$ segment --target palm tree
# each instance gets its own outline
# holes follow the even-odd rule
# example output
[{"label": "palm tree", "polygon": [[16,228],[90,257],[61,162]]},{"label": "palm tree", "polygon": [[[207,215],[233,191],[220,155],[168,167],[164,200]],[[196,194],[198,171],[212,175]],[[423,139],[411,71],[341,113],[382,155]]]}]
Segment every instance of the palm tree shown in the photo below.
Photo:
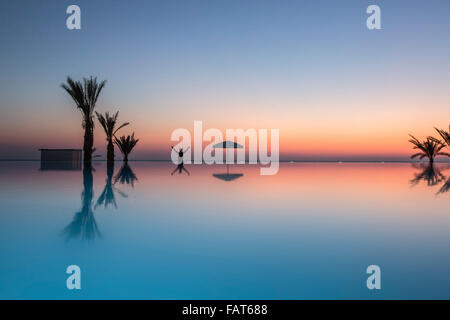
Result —
[{"label": "palm tree", "polygon": [[139,140],[140,139],[135,139],[134,134],[134,133],[130,136],[131,135],[125,136],[121,136],[120,138],[114,137],[115,138],[115,142],[119,148],[122,153],[124,158],[123,159],[126,164],[128,161],[128,156],[136,145]]},{"label": "palm tree", "polygon": [[61,87],[71,96],[75,103],[77,108],[81,111],[83,118],[82,125],[85,131],[84,134],[84,146],[83,144],[84,160],[85,164],[90,163],[92,159],[92,155],[95,150],[93,147],[94,139],[93,131],[94,127],[93,114],[97,100],[106,83],[106,81],[97,82],[97,78],[92,76],[89,78],[83,78],[83,83],[80,81],[74,81],[71,77],[67,77],[67,83],[61,84]]},{"label": "palm tree", "polygon": [[449,132],[446,131],[441,129],[435,128],[435,129],[440,135],[444,141],[447,145],[449,148],[450,146],[450,125],[449,127]]},{"label": "palm tree", "polygon": [[124,123],[115,129],[119,112],[117,111],[115,114],[111,115],[106,111],[104,115],[97,112],[95,112],[98,120],[102,126],[104,130],[106,135],[106,139],[108,143],[107,146],[107,162],[114,162],[114,149],[113,138],[116,132],[118,132],[122,128],[130,124],[128,122]]},{"label": "palm tree", "polygon": [[419,165],[413,164],[413,167],[422,170],[419,172],[414,174],[414,178],[409,182],[414,186],[416,185],[420,182],[423,181],[427,182],[428,187],[429,186],[434,186],[440,184],[445,178],[445,176],[441,173],[440,169],[436,167],[431,163],[426,165],[423,164]]},{"label": "palm tree", "polygon": [[440,194],[448,192],[450,189],[450,177],[449,180],[448,178],[438,192],[438,194]]},{"label": "palm tree", "polygon": [[115,185],[118,181],[120,184],[127,185],[131,185],[132,188],[134,188],[134,184],[138,179],[137,177],[131,168],[127,163],[124,163],[115,177],[114,183]]},{"label": "palm tree", "polygon": [[134,180],[137,180],[137,178],[131,169],[128,164],[124,164],[115,178],[113,183],[114,162],[108,162],[107,165],[107,175],[106,182],[105,186],[94,207],[94,209],[102,205],[107,209],[109,205],[113,205],[117,209],[116,197],[116,193],[127,199],[128,195],[116,187],[115,185],[120,178],[120,184],[128,184],[131,182],[132,188],[134,185]]},{"label": "palm tree", "polygon": [[435,156],[443,155],[450,156],[448,153],[440,152],[445,146],[441,141],[435,138],[429,136],[426,141],[421,142],[412,135],[409,136],[413,139],[408,140],[414,145],[414,149],[419,149],[421,152],[416,153],[411,156],[411,159],[418,157],[422,159],[426,157],[429,159],[430,164],[433,164]]},{"label": "palm tree", "polygon": [[105,209],[106,208],[111,204],[116,208],[117,208],[114,191],[114,186],[112,182],[114,170],[114,162],[107,162],[107,175],[106,182],[105,186],[94,207],[95,210],[98,206],[104,205]]},{"label": "palm tree", "polygon": [[101,236],[92,208],[94,192],[93,191],[93,170],[92,165],[88,164],[83,167],[83,190],[81,195],[82,203],[81,211],[76,212],[71,223],[65,227],[64,232],[67,240],[74,238],[81,238],[82,240],[93,241],[96,237]]}]

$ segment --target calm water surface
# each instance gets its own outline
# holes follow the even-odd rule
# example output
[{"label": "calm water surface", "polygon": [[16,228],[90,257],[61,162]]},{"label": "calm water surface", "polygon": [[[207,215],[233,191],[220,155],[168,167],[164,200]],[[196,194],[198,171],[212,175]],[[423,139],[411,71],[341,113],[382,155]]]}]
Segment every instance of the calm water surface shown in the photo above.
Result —
[{"label": "calm water surface", "polygon": [[[431,168],[412,164],[282,163],[278,175],[259,176],[259,166],[231,166],[229,176],[224,166],[189,166],[179,172],[173,164],[161,162],[132,162],[125,168],[119,161],[113,169],[100,162],[94,164],[94,171],[40,170],[40,162],[0,162],[0,299],[53,298],[72,299],[83,298],[198,299],[333,299],[450,298],[450,190],[450,168],[442,164]],[[366,267],[372,264],[380,265],[382,272],[382,289],[376,292],[366,289]],[[72,264],[80,265],[82,273],[82,291],[66,290],[66,267]]]}]

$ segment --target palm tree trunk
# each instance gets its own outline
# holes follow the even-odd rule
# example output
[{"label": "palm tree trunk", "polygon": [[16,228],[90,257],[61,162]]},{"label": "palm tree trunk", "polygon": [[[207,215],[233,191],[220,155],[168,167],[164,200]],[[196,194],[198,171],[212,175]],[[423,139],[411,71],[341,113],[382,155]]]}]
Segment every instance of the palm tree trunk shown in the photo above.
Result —
[{"label": "palm tree trunk", "polygon": [[124,157],[123,161],[126,163],[128,162],[128,154],[125,154]]},{"label": "palm tree trunk", "polygon": [[114,162],[108,162],[107,165],[107,183],[112,184],[112,180],[114,171]]},{"label": "palm tree trunk", "polygon": [[83,148],[84,156],[84,162],[87,163],[91,163],[92,159],[93,147],[93,139],[94,141],[93,132],[93,123],[89,116],[88,119],[85,119],[85,123],[84,144]]},{"label": "palm tree trunk", "polygon": [[90,163],[86,163],[83,168],[83,192],[82,196],[83,200],[83,207],[85,207],[85,204],[89,206],[92,201],[93,195],[93,181],[92,166]]},{"label": "palm tree trunk", "polygon": [[114,151],[114,146],[111,138],[109,141],[108,139],[107,152],[107,162],[109,163],[114,162],[114,156],[115,158]]}]

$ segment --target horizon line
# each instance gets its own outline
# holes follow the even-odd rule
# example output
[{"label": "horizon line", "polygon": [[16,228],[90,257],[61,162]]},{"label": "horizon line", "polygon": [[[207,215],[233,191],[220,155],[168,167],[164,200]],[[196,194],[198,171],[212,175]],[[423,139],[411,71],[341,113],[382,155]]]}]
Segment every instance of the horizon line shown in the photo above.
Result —
[{"label": "horizon line", "polygon": [[[429,163],[428,159],[425,161],[409,160],[362,160],[316,160],[312,159],[308,160],[299,160],[294,159],[290,160],[283,160],[273,161],[271,162],[286,163]],[[139,159],[133,160],[129,159],[128,162],[169,162],[174,163],[169,159]],[[41,159],[0,159],[0,162],[41,162]],[[450,160],[444,161],[435,160],[434,163],[450,163]],[[230,164],[240,165],[245,164],[251,164],[247,162],[241,163],[234,163],[234,162]],[[94,160],[93,158],[92,162],[107,162],[107,160]],[[117,160],[114,162],[125,162],[122,160]],[[194,162],[189,164],[195,164]],[[261,165],[263,164],[257,163],[255,163]],[[225,162],[221,164],[226,164]]]}]

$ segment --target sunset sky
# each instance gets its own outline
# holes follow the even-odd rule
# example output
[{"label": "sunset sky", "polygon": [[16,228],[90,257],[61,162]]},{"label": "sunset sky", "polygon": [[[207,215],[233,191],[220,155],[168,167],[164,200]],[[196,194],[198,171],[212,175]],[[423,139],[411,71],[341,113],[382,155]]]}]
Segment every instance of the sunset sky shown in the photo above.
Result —
[{"label": "sunset sky", "polygon": [[[0,159],[39,159],[38,148],[82,148],[81,115],[67,94],[59,87],[68,75],[76,79],[92,75],[108,81],[97,106],[99,112],[120,110],[120,120],[132,122],[120,133],[134,133],[141,139],[131,159],[170,159],[171,131],[180,127],[193,130],[193,120],[202,120],[204,128],[255,128],[280,129],[280,159],[327,160],[407,159],[413,150],[408,142],[408,132],[420,138],[434,133],[433,127],[449,128],[450,119],[450,1],[382,1],[378,0],[314,1],[259,0],[111,1],[2,1],[0,5]],[[367,30],[366,25],[366,7],[372,4],[381,6],[382,30]],[[66,29],[66,7],[74,3],[81,7],[82,30]],[[104,157],[106,144],[103,131],[97,123],[94,146]]]}]

